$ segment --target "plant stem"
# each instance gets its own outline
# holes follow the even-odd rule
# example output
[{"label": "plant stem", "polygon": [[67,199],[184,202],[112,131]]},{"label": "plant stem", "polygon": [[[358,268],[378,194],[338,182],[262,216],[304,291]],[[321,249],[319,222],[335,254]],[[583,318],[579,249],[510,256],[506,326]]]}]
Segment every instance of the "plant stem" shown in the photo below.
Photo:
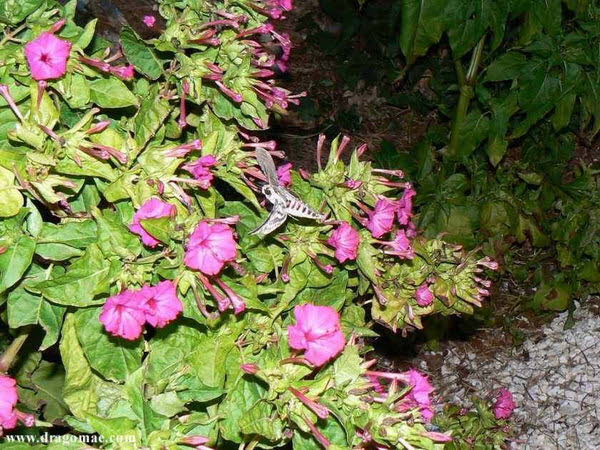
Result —
[{"label": "plant stem", "polygon": [[485,34],[480,40],[473,51],[468,70],[466,76],[459,61],[456,62],[457,75],[460,83],[460,94],[454,119],[452,124],[450,141],[447,150],[447,156],[452,159],[456,159],[459,150],[460,142],[460,135],[464,121],[467,115],[471,99],[474,97],[474,87],[480,62],[482,57],[485,40]]},{"label": "plant stem", "polygon": [[28,331],[23,333],[16,337],[11,343],[5,351],[0,358],[0,373],[6,373],[10,368],[14,362],[17,355],[22,346],[29,335]]}]

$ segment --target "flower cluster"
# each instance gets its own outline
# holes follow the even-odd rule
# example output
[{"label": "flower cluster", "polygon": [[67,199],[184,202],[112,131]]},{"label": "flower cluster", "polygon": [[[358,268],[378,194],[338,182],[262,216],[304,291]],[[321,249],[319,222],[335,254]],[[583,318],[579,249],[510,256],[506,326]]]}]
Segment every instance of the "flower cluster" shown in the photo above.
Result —
[{"label": "flower cluster", "polygon": [[128,289],[114,296],[108,298],[100,315],[100,320],[104,325],[107,331],[112,334],[128,340],[134,340],[139,338],[142,332],[143,326],[146,322],[157,328],[162,328],[177,317],[183,311],[183,306],[177,295],[177,289],[174,283],[168,279],[153,286],[144,285],[141,289],[135,290]]}]

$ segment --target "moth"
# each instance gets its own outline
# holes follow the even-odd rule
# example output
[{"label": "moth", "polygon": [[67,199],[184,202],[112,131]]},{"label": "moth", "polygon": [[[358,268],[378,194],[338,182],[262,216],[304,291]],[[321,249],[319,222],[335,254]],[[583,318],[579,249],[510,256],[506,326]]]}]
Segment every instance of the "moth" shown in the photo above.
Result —
[{"label": "moth", "polygon": [[262,193],[273,206],[269,215],[265,222],[250,233],[253,234],[266,235],[272,232],[283,224],[289,216],[300,218],[307,218],[322,221],[326,219],[326,216],[314,210],[309,206],[282,186],[277,176],[275,165],[271,156],[264,148],[256,148],[256,159],[267,179],[267,184],[262,187]]}]

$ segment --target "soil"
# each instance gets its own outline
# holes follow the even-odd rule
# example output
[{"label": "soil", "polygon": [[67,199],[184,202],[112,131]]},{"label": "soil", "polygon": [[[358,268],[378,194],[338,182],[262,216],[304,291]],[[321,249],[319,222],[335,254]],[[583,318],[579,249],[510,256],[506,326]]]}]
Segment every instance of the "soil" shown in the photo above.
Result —
[{"label": "soil", "polygon": [[[310,35],[320,31],[335,33],[342,25],[332,21],[320,9],[318,0],[296,1],[293,10],[287,13],[286,19],[277,23],[277,29],[289,34],[294,45],[288,73],[279,81],[282,86],[295,93],[306,92],[306,101],[311,102],[317,115],[308,118],[299,113],[297,108],[292,108],[286,116],[281,116],[273,122],[272,137],[278,141],[282,150],[286,151],[288,158],[296,167],[311,170],[316,169],[315,148],[319,134],[326,134],[330,139],[339,134],[351,136],[354,147],[366,143],[372,152],[380,148],[382,141],[387,141],[399,149],[408,149],[424,135],[429,125],[436,121],[435,115],[422,116],[409,109],[402,109],[390,104],[381,96],[377,86],[368,86],[363,80],[351,89],[343,82],[337,60],[323,52]],[[347,117],[341,122],[339,117]]]}]

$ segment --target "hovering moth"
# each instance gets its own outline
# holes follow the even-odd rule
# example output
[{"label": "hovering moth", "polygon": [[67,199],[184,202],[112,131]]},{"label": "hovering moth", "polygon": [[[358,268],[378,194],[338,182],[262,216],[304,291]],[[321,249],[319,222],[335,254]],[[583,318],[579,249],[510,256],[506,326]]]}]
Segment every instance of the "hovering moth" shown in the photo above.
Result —
[{"label": "hovering moth", "polygon": [[273,206],[271,211],[265,222],[250,233],[254,234],[267,235],[282,225],[286,220],[288,216],[313,219],[320,221],[325,220],[326,216],[314,210],[309,206],[282,186],[277,176],[275,165],[271,156],[264,148],[256,148],[256,158],[267,180],[267,184],[262,187],[262,192],[264,195]]}]

